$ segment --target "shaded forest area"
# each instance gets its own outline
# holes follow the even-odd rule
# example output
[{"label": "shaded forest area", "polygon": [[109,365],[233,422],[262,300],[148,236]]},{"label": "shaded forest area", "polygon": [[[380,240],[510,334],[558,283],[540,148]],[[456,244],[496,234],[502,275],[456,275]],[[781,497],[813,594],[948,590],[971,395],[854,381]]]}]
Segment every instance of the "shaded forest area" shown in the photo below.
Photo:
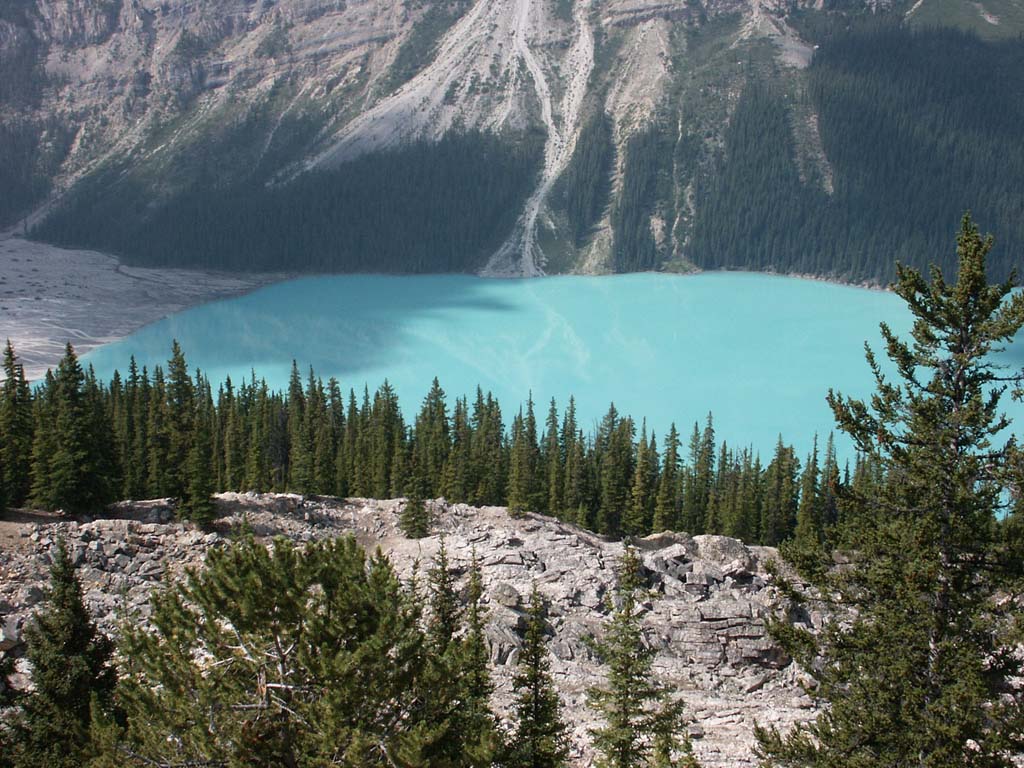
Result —
[{"label": "shaded forest area", "polygon": [[48,219],[34,235],[59,244],[83,245],[113,252],[137,264],[252,270],[424,272],[474,270],[512,227],[539,168],[541,142],[530,136],[511,140],[490,134],[449,135],[437,143],[416,143],[400,149],[362,156],[333,171],[308,174],[285,186],[270,188],[243,183],[227,189],[210,186],[181,195],[151,213],[144,197],[79,194]]},{"label": "shaded forest area", "polygon": [[756,81],[746,89],[725,136],[725,157],[703,189],[689,257],[699,266],[823,274],[854,280],[891,281],[894,260],[922,268],[934,260],[948,272],[955,265],[944,246],[950,233],[936,222],[954,221],[959,212],[970,208],[983,225],[1001,232],[1000,246],[989,257],[993,276],[1006,276],[1024,244],[1024,170],[1024,42],[986,43],[972,35],[952,30],[912,31],[885,21],[871,21],[848,29],[814,28],[820,45],[810,69],[806,97],[819,117],[822,142],[834,174],[834,192],[830,195],[818,186],[802,182],[797,169],[791,123],[795,118],[782,93]]}]

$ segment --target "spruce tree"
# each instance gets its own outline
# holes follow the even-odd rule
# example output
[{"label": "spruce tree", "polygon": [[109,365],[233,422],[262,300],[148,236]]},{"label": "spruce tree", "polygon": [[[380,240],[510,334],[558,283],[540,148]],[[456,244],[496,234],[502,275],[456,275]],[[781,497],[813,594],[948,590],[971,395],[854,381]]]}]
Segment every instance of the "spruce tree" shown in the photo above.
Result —
[{"label": "spruce tree", "polygon": [[90,727],[94,704],[105,709],[109,707],[116,679],[111,660],[113,645],[110,640],[98,632],[84,604],[81,585],[64,541],[59,539],[50,573],[51,580],[45,606],[26,631],[27,657],[32,666],[33,689],[20,699],[21,710],[15,722],[14,747],[14,765],[18,768],[45,766],[56,768],[80,768],[90,741]]},{"label": "spruce tree", "polygon": [[535,583],[531,594],[523,643],[519,653],[516,672],[513,678],[515,728],[506,747],[506,757],[502,764],[507,768],[562,768],[566,763],[569,751],[567,727],[561,716],[559,699],[550,674],[550,663],[544,642],[545,628],[545,609]]},{"label": "spruce tree", "polygon": [[839,571],[825,567],[803,569],[813,585],[845,607],[816,634],[778,625],[777,635],[818,680],[813,693],[825,706],[814,724],[783,735],[773,730],[759,730],[760,752],[767,766],[938,768],[1010,768],[1024,749],[1024,696],[1010,683],[1024,672],[1014,633],[1023,618],[1018,602],[1002,597],[1019,587],[1023,559],[1002,540],[995,521],[1020,480],[1020,452],[1014,440],[1004,436],[1009,423],[998,408],[1006,383],[1020,384],[1022,373],[1001,371],[991,356],[1024,326],[1024,295],[1013,291],[1014,281],[990,285],[984,264],[992,244],[965,216],[956,242],[960,273],[952,285],[933,267],[930,283],[918,272],[898,265],[894,288],[914,317],[910,343],[882,324],[886,351],[897,373],[890,381],[869,348],[867,358],[876,380],[876,392],[869,402],[828,394],[838,424],[869,461],[882,469],[880,479],[842,490],[841,504],[849,509],[836,543],[850,555],[851,563]]},{"label": "spruce tree", "polygon": [[627,536],[642,536],[647,534],[651,527],[651,503],[653,492],[653,480],[654,471],[652,467],[656,462],[656,456],[652,456],[646,433],[646,425],[643,425],[636,453],[636,460],[627,508],[622,523],[623,533]]},{"label": "spruce tree", "polygon": [[64,356],[58,365],[53,390],[53,452],[47,463],[50,476],[41,478],[47,490],[43,496],[46,506],[76,513],[91,511],[108,501],[107,486],[109,478],[102,470],[103,462],[100,453],[103,447],[109,444],[109,435],[96,435],[94,414],[90,411],[85,389],[85,376],[72,346],[67,344]]},{"label": "spruce tree", "polygon": [[824,517],[821,507],[821,497],[820,493],[817,436],[815,436],[812,452],[809,456],[800,483],[800,496],[797,509],[794,541],[797,546],[816,548],[823,546],[825,536]]},{"label": "spruce tree", "polygon": [[426,484],[414,455],[413,459],[412,478],[409,483],[409,495],[405,502],[400,516],[399,525],[406,537],[414,539],[426,538],[429,534],[430,526],[430,516],[423,497],[423,489]]},{"label": "spruce tree", "polygon": [[565,459],[560,439],[560,430],[556,402],[552,397],[546,422],[545,434],[541,459],[546,473],[546,500],[545,509],[548,514],[559,517],[563,511],[564,469]]},{"label": "spruce tree", "polygon": [[194,423],[195,407],[195,386],[190,376],[183,351],[176,340],[172,342],[172,354],[167,366],[165,397],[165,425],[166,433],[168,495],[180,498],[185,495],[186,475],[186,468]]},{"label": "spruce tree", "polygon": [[678,518],[679,478],[679,438],[675,423],[673,423],[665,440],[661,471],[659,475],[652,524],[652,530],[656,533],[676,528],[679,522]]},{"label": "spruce tree", "polygon": [[428,625],[428,636],[435,654],[439,657],[446,653],[453,642],[460,626],[461,612],[454,576],[448,556],[446,543],[442,536],[439,547],[428,574],[430,614]]},{"label": "spruce tree", "polygon": [[454,672],[461,678],[462,693],[460,697],[462,703],[457,731],[465,745],[467,764],[474,766],[490,765],[499,747],[499,741],[496,719],[490,708],[490,698],[494,688],[489,672],[490,650],[485,633],[486,610],[483,605],[483,579],[479,562],[474,551],[469,573],[465,614],[465,630],[461,641]]},{"label": "spruce tree", "polygon": [[603,725],[591,731],[594,745],[600,756],[596,764],[601,768],[648,768],[655,756],[655,742],[673,736],[681,726],[682,709],[681,702],[673,700],[669,689],[654,679],[652,668],[656,650],[646,642],[640,617],[641,565],[635,549],[627,547],[620,565],[612,616],[605,626],[605,637],[593,643],[598,657],[608,669],[607,685],[592,688],[588,693],[589,704],[602,719]]},{"label": "spruce tree", "polygon": [[0,465],[4,470],[2,494],[6,497],[6,504],[13,507],[21,506],[27,500],[30,490],[30,473],[33,438],[32,397],[23,367],[17,358],[12,344],[8,339],[3,356],[3,369],[4,381],[0,390]]},{"label": "spruce tree", "polygon": [[181,507],[182,516],[201,527],[208,526],[215,519],[215,509],[212,497],[214,490],[214,482],[212,462],[212,439],[208,415],[200,413],[196,415],[184,474],[185,484]]}]

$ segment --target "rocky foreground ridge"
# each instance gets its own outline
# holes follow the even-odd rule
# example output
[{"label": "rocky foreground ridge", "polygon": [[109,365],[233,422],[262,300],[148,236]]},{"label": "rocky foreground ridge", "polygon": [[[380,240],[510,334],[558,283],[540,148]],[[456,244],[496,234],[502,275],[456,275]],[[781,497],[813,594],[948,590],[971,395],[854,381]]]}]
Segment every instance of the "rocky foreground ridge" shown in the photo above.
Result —
[{"label": "rocky foreground ridge", "polygon": [[[217,497],[219,515],[215,532],[206,533],[173,521],[170,501],[125,502],[112,507],[107,518],[83,521],[21,519],[0,524],[0,652],[21,656],[24,626],[43,597],[52,549],[59,537],[65,537],[85,587],[87,603],[104,631],[114,632],[125,608],[145,611],[149,592],[187,567],[201,564],[207,551],[223,544],[245,523],[259,537],[284,536],[301,542],[351,533],[367,548],[382,547],[402,575],[433,557],[443,534],[453,566],[464,571],[475,552],[482,565],[489,616],[488,630],[499,712],[507,705],[526,602],[534,581],[550,607],[552,669],[575,740],[574,763],[588,766],[587,731],[594,718],[586,707],[586,688],[601,679],[601,669],[585,642],[587,637],[599,632],[607,614],[605,598],[614,585],[614,570],[624,546],[551,518],[534,515],[513,518],[505,508],[431,502],[435,515],[434,536],[418,541],[405,538],[397,527],[402,500],[381,501],[272,494],[224,494]],[[647,640],[658,648],[656,673],[679,689],[687,702],[695,749],[704,765],[719,768],[754,765],[752,731],[755,722],[786,727],[814,716],[813,704],[799,686],[800,672],[767,635],[766,618],[786,608],[785,600],[765,566],[778,555],[772,547],[750,547],[727,537],[662,534],[637,541],[650,585],[661,596],[644,604]],[[23,681],[29,670],[23,660],[16,667]]]}]

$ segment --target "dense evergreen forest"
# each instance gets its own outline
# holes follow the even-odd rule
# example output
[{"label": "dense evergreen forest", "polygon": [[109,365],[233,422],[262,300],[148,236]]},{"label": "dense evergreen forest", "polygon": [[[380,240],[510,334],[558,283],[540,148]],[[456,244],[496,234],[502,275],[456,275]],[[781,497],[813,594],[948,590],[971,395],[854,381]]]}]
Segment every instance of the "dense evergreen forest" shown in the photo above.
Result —
[{"label": "dense evergreen forest", "polygon": [[133,263],[252,270],[427,272],[458,272],[476,269],[512,227],[538,171],[541,145],[533,136],[515,138],[481,134],[449,135],[437,143],[416,143],[396,150],[362,156],[334,170],[303,175],[293,182],[272,188],[247,183],[226,189],[211,184],[179,195],[152,212],[144,198],[85,191],[77,194],[43,223],[34,235],[57,243],[85,245],[117,253]]},{"label": "dense evergreen forest", "polygon": [[463,397],[451,404],[436,379],[411,422],[405,417],[393,389],[386,383],[374,392],[344,394],[336,380],[322,381],[311,370],[304,378],[295,366],[287,392],[273,392],[259,379],[213,385],[201,374],[192,375],[177,344],[167,365],[149,372],[130,363],[127,375],[103,384],[81,366],[71,346],[58,367],[34,390],[25,382],[12,346],[7,346],[0,415],[4,496],[9,505],[85,511],[120,498],[178,497],[183,517],[205,523],[212,510],[210,494],[223,490],[284,491],[341,496],[434,498],[547,513],[609,536],[640,536],[667,529],[727,535],[773,546],[791,537],[804,517],[816,537],[840,520],[834,497],[844,483],[862,487],[875,481],[871,463],[839,468],[831,441],[802,461],[781,439],[766,465],[749,449],[735,450],[716,438],[711,416],[682,437],[673,425],[660,441],[642,425],[611,406],[593,434],[584,434],[571,400],[561,413],[553,400],[539,416],[531,399],[508,419],[493,396],[479,391],[471,402]]},{"label": "dense evergreen forest", "polygon": [[607,205],[610,189],[610,180],[614,169],[615,149],[610,118],[604,112],[594,112],[584,123],[580,131],[573,154],[565,171],[559,179],[554,190],[553,200],[554,206],[564,208],[572,235],[577,246],[583,245],[589,237],[592,229],[604,212]]},{"label": "dense evergreen forest", "polygon": [[650,128],[630,138],[626,146],[621,194],[612,210],[610,219],[614,235],[613,242],[613,266],[619,272],[651,270],[657,265],[657,250],[650,223],[658,197],[658,182],[659,168],[668,163],[668,153],[659,133]]},{"label": "dense evergreen forest", "polygon": [[747,87],[726,132],[724,157],[701,191],[690,256],[698,266],[823,274],[858,280],[891,281],[894,259],[923,269],[931,258],[950,271],[956,264],[942,247],[949,235],[936,222],[954,221],[962,210],[971,209],[981,223],[1001,232],[1000,244],[988,261],[993,274],[1005,276],[1019,261],[1024,235],[1024,146],[1020,133],[1024,120],[1024,42],[984,42],[970,34],[952,30],[912,30],[884,19],[865,22],[810,25],[804,31],[819,45],[810,68],[807,91],[799,95],[818,116],[820,134],[834,180],[834,191],[828,195],[817,180],[800,180],[791,125],[798,112],[782,91],[754,81]]}]

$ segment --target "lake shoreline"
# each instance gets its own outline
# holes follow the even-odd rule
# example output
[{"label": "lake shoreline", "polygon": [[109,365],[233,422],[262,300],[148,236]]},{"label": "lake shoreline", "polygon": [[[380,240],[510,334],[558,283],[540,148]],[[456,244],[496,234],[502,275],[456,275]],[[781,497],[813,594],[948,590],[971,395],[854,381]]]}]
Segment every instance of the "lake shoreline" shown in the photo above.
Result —
[{"label": "lake shoreline", "polygon": [[[184,268],[156,268],[128,266],[112,254],[84,249],[67,249],[7,232],[0,235],[0,338],[0,344],[10,337],[30,379],[38,380],[61,359],[66,342],[71,342],[80,354],[123,339],[149,325],[184,310],[211,302],[243,295],[277,283],[300,278],[314,278],[347,275],[402,277],[414,276],[394,273],[290,273],[230,272]],[[727,270],[657,271],[630,273],[686,277],[722,274],[751,274],[803,280],[874,291],[889,290],[871,282],[851,283],[834,278],[810,274]],[[585,277],[616,277],[622,274],[586,275],[569,273],[516,278],[457,273],[485,281],[532,280]],[[447,277],[455,273],[430,273]]]},{"label": "lake shoreline", "polygon": [[198,270],[131,267],[122,263],[116,256],[86,249],[66,249],[7,233],[0,237],[0,345],[10,339],[29,379],[38,380],[59,361],[69,341],[81,355],[106,344],[118,341],[151,324],[179,312],[208,302],[244,295],[256,289],[295,277],[284,273],[230,273]]}]

